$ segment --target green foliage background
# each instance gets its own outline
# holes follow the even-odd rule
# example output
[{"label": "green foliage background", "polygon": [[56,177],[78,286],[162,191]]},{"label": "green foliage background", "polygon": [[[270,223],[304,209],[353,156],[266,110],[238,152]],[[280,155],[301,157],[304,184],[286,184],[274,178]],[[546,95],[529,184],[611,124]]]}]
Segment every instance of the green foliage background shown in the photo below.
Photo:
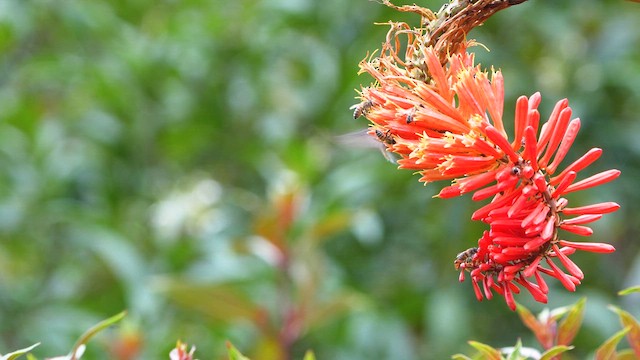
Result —
[{"label": "green foliage background", "polygon": [[[421,185],[409,171],[397,171],[379,152],[340,145],[335,136],[365,128],[366,121],[351,119],[355,90],[372,79],[357,75],[357,63],[381,44],[388,27],[372,24],[391,20],[420,21],[368,0],[104,1],[2,0],[0,10],[0,353],[43,341],[35,353],[40,357],[65,354],[85,328],[126,308],[130,312],[120,330],[107,332],[89,345],[87,359],[123,359],[116,347],[140,348],[137,359],[165,359],[177,339],[196,344],[201,360],[223,357],[226,339],[255,359],[274,359],[288,352],[298,359],[311,347],[319,359],[440,359],[471,350],[464,341],[472,339],[498,346],[511,346],[521,337],[525,346],[535,346],[535,340],[500,299],[478,303],[468,282],[461,285],[451,263],[458,252],[472,246],[485,227],[468,219],[478,205],[467,197],[449,200],[431,199],[444,184]],[[620,303],[615,291],[640,282],[639,232],[640,122],[640,5],[620,0],[532,0],[499,13],[469,35],[491,49],[475,48],[479,62],[501,68],[506,80],[506,114],[512,114],[516,97],[542,91],[542,118],[564,96],[584,123],[568,162],[592,147],[603,147],[605,156],[586,173],[613,168],[622,169],[622,177],[614,183],[569,199],[577,204],[617,200],[623,208],[596,224],[594,239],[615,244],[618,250],[614,255],[575,254],[587,277],[576,293],[568,293],[553,281],[549,306],[563,306],[588,296],[585,324],[576,341],[575,358],[582,358],[619,328],[616,316],[604,308],[606,303]],[[292,307],[306,318],[289,344],[277,339]],[[632,295],[622,305],[637,316],[640,300]],[[516,299],[538,312],[543,306],[521,295]],[[438,9],[442,1],[421,1],[420,5]]]}]

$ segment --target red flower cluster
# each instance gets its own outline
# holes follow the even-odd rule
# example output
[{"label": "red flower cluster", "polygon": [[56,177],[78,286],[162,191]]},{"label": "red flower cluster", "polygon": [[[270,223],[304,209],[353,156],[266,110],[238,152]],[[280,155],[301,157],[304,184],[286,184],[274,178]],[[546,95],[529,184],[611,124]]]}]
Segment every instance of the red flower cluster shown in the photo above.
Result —
[{"label": "red flower cluster", "polygon": [[[564,194],[600,185],[619,177],[619,170],[609,170],[576,182],[577,173],[598,159],[603,151],[595,147],[556,175],[558,168],[575,139],[580,127],[580,119],[571,119],[572,112],[566,99],[558,102],[548,120],[540,127],[540,115],[537,109],[541,101],[540,93],[517,99],[515,114],[514,138],[510,142],[502,122],[504,93],[502,74],[493,70],[490,75],[475,64],[473,54],[466,52],[467,43],[442,63],[433,47],[425,45],[419,29],[411,29],[405,23],[393,23],[379,57],[367,59],[360,64],[361,70],[373,76],[376,82],[361,91],[362,102],[355,107],[354,117],[365,115],[372,123],[370,133],[384,143],[388,150],[400,154],[399,167],[416,171],[422,175],[420,181],[452,180],[452,185],[444,188],[437,196],[447,198],[473,191],[473,200],[491,199],[490,203],[477,210],[471,218],[490,225],[476,246],[459,254],[454,263],[463,282],[465,271],[469,271],[478,300],[493,298],[493,291],[504,296],[510,308],[515,309],[513,294],[524,288],[538,301],[546,303],[548,288],[541,274],[546,274],[556,278],[571,292],[583,278],[583,272],[567,257],[577,250],[609,253],[615,250],[612,245],[597,243],[579,243],[562,240],[559,230],[585,236],[592,235],[592,229],[584,225],[602,218],[602,214],[617,210],[619,205],[611,202],[570,208]],[[403,34],[409,39],[404,59],[397,54]]]}]

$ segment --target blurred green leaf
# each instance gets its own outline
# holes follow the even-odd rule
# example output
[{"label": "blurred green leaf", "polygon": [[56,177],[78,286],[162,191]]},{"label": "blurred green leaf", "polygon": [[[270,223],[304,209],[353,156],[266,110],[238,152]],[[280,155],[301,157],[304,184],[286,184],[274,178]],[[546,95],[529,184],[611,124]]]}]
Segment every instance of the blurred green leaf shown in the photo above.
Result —
[{"label": "blurred green leaf", "polygon": [[348,311],[355,308],[360,308],[367,303],[367,299],[361,294],[353,292],[344,292],[346,293],[336,295],[331,299],[325,302],[319,304],[315,304],[306,310],[306,320],[308,328],[315,328],[335,319],[343,315]]},{"label": "blurred green leaf", "polygon": [[557,321],[565,315],[570,309],[572,305],[568,306],[564,306],[552,309],[548,312],[548,314],[546,318],[550,321]]},{"label": "blurred green leaf", "polygon": [[626,328],[619,331],[612,336],[603,343],[596,351],[594,359],[597,360],[616,360],[616,346],[625,335],[630,331],[629,327]]},{"label": "blurred green leaf", "polygon": [[473,359],[465,355],[461,354],[456,354],[452,356],[452,359],[455,360],[473,360]]},{"label": "blurred green leaf", "polygon": [[350,223],[352,219],[351,215],[345,212],[338,212],[327,215],[317,223],[312,226],[310,230],[310,236],[316,246],[320,245],[332,235],[345,229]]},{"label": "blurred green leaf", "polygon": [[617,352],[616,360],[636,360],[639,358],[638,357],[632,349],[625,349]]},{"label": "blurred green leaf", "polygon": [[250,359],[246,357],[237,349],[229,342],[227,341],[226,346],[227,344],[228,354],[228,359],[231,360],[250,360]]},{"label": "blurred green leaf", "polygon": [[252,357],[256,359],[281,359],[286,357],[285,352],[288,350],[283,347],[277,333],[273,334],[261,334],[261,337],[257,340],[257,344],[255,346],[252,350]]},{"label": "blurred green leaf", "polygon": [[115,315],[96,324],[83,333],[77,341],[73,348],[69,354],[69,360],[76,360],[81,356],[78,354],[84,351],[80,349],[87,344],[90,339],[103,330],[112,325],[113,325],[121,320],[127,315],[127,311],[123,311]]},{"label": "blurred green leaf", "polygon": [[568,351],[574,349],[574,346],[557,345],[545,351],[542,355],[539,360],[550,360],[554,359],[554,357],[558,355]]},{"label": "blurred green leaf", "polygon": [[510,350],[507,360],[519,360],[521,357],[520,351],[522,347],[522,343],[520,338],[518,338],[516,345],[511,349]]},{"label": "blurred green leaf", "polygon": [[0,360],[11,360],[16,359],[25,354],[29,352],[36,347],[40,345],[40,343],[36,343],[26,348],[21,349],[7,354],[1,357],[0,356]]},{"label": "blurred green leaf", "polygon": [[316,358],[313,351],[309,350],[307,350],[304,356],[303,360],[316,360]]},{"label": "blurred green leaf", "polygon": [[468,343],[482,354],[484,359],[493,360],[502,360],[503,358],[500,351],[488,345],[479,342],[473,341],[469,341]]},{"label": "blurred green leaf", "polygon": [[255,320],[261,312],[261,308],[252,301],[248,299],[246,295],[239,290],[240,283],[231,282],[214,284],[199,284],[178,280],[166,279],[159,282],[158,287],[161,292],[165,293],[168,298],[182,307],[200,312],[215,320],[228,322],[234,320],[242,319]]},{"label": "blurred green leaf", "polygon": [[618,295],[623,296],[631,294],[640,292],[640,285],[636,285],[638,286],[633,286],[622,290],[618,292]]},{"label": "blurred green leaf", "polygon": [[586,302],[586,298],[582,298],[573,305],[569,307],[567,314],[560,323],[558,326],[555,345],[570,345],[580,329],[584,315],[584,311]]},{"label": "blurred green leaf", "polygon": [[629,329],[627,336],[629,342],[636,355],[640,358],[640,323],[629,313],[615,306],[611,305],[610,304],[609,309],[610,309],[618,314],[622,326]]}]

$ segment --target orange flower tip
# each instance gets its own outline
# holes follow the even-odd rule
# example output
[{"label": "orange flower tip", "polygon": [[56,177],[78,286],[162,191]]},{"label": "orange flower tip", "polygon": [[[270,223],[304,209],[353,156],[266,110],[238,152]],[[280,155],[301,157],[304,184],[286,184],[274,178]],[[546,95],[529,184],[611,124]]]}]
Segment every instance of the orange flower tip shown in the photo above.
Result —
[{"label": "orange flower tip", "polygon": [[541,237],[536,237],[524,244],[523,248],[527,251],[532,252],[537,249],[541,247],[548,240]]},{"label": "orange flower tip", "polygon": [[555,225],[555,221],[553,217],[549,218],[544,226],[540,235],[541,238],[547,240],[551,239]]},{"label": "orange flower tip", "polygon": [[472,283],[474,291],[475,294],[478,301],[480,302],[483,300],[483,296],[479,286],[477,282],[477,279],[472,279]]},{"label": "orange flower tip", "polygon": [[546,294],[536,285],[530,282],[523,278],[519,278],[518,281],[521,284],[528,290],[535,300],[541,303],[545,303],[546,304],[548,299],[547,298]]},{"label": "orange flower tip", "polygon": [[562,210],[563,214],[569,215],[598,214],[602,214],[614,212],[620,208],[620,205],[614,202],[604,202],[601,203],[585,206],[573,208],[565,208]]},{"label": "orange flower tip", "polygon": [[602,172],[568,186],[564,193],[568,193],[578,191],[597,186],[604,184],[617,178],[621,174],[620,170],[614,169]]},{"label": "orange flower tip", "polygon": [[487,217],[487,211],[484,206],[483,208],[480,209],[474,212],[471,217],[472,220],[477,221],[483,219],[486,215]]},{"label": "orange flower tip", "polygon": [[593,230],[591,228],[584,226],[578,225],[562,224],[561,223],[560,228],[566,231],[574,233],[583,236],[589,236],[593,234]]},{"label": "orange flower tip", "polygon": [[509,265],[504,267],[504,271],[506,275],[507,274],[513,275],[518,273],[525,265],[524,263],[519,263],[515,265]]},{"label": "orange flower tip", "polygon": [[547,257],[546,260],[547,264],[551,267],[552,271],[550,275],[551,275],[558,279],[565,288],[569,291],[574,292],[576,289],[576,284],[574,280],[572,280],[576,278],[563,272],[552,260]]},{"label": "orange flower tip", "polygon": [[561,246],[570,247],[579,250],[597,253],[610,253],[615,252],[615,247],[609,244],[604,243],[582,242],[572,242],[564,240],[559,240],[558,244]]},{"label": "orange flower tip", "polygon": [[506,283],[505,282],[503,287],[505,300],[508,306],[512,311],[516,311],[516,305],[514,297],[510,287],[510,283]]},{"label": "orange flower tip", "polygon": [[538,264],[539,264],[543,257],[542,256],[538,256],[532,261],[522,273],[525,277],[529,277],[537,273]]},{"label": "orange flower tip", "polygon": [[536,130],[530,125],[525,128],[524,134],[525,148],[523,154],[523,158],[528,161],[535,166],[537,166],[537,149]]},{"label": "orange flower tip", "polygon": [[558,185],[556,189],[552,192],[551,196],[552,198],[556,198],[565,191],[568,186],[574,181],[578,174],[574,171],[569,171],[563,178]]},{"label": "orange flower tip", "polygon": [[496,194],[501,191],[497,184],[482,189],[477,191],[473,194],[472,199],[474,201],[480,201],[490,197]]},{"label": "orange flower tip", "polygon": [[574,262],[569,259],[567,255],[562,252],[558,247],[556,243],[552,246],[556,256],[561,262],[565,268],[568,272],[579,280],[581,280],[585,277],[582,271]]},{"label": "orange flower tip", "polygon": [[490,125],[485,128],[485,133],[488,138],[506,154],[513,163],[519,162],[519,157],[513,149],[506,138],[504,137],[502,133],[498,131],[495,127]]},{"label": "orange flower tip", "polygon": [[547,183],[545,178],[543,174],[537,173],[539,174],[534,175],[533,181],[539,192],[544,193],[547,189]]},{"label": "orange flower tip", "polygon": [[435,197],[444,198],[450,198],[462,195],[462,191],[458,185],[451,185],[453,186],[448,186],[442,189]]},{"label": "orange flower tip", "polygon": [[597,160],[602,154],[603,150],[600,148],[592,148],[580,158],[570,165],[559,175],[555,177],[550,180],[551,183],[558,183],[567,171],[572,170],[578,172],[585,168]]},{"label": "orange flower tip", "polygon": [[585,214],[570,219],[566,219],[562,220],[562,224],[573,225],[577,225],[589,223],[596,221],[602,218],[604,216],[601,214]]}]

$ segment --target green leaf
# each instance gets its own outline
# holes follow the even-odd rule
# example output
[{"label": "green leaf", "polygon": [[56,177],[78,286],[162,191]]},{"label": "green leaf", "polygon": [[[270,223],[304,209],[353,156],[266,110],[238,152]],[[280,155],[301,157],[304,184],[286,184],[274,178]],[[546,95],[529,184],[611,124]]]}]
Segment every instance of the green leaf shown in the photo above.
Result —
[{"label": "green leaf", "polygon": [[468,343],[477,350],[481,352],[484,355],[483,358],[489,360],[501,360],[505,359],[502,356],[500,351],[488,345],[479,342],[473,341],[469,341]]},{"label": "green leaf", "polygon": [[[265,332],[257,341],[254,346],[252,350],[252,355],[257,359],[283,359],[287,358],[286,350],[283,346],[279,339],[277,334],[268,334]],[[265,330],[268,332],[274,330]]]},{"label": "green leaf", "polygon": [[307,326],[311,329],[322,325],[326,322],[344,315],[344,314],[353,309],[366,305],[367,298],[355,292],[344,292],[336,295],[331,299],[326,302],[317,304],[307,309],[306,320]]},{"label": "green leaf", "polygon": [[621,351],[618,351],[616,358],[616,360],[638,360],[638,358],[632,349],[625,349]]},{"label": "green leaf", "polygon": [[83,334],[80,337],[77,341],[69,355],[69,360],[75,360],[80,358],[81,354],[86,343],[94,336],[101,331],[110,326],[116,323],[125,317],[127,313],[125,310],[115,315],[98,323],[90,328]]},{"label": "green leaf", "polygon": [[520,357],[520,351],[522,347],[521,339],[518,338],[516,345],[511,349],[510,350],[507,360],[518,360]]},{"label": "green leaf", "polygon": [[314,351],[308,350],[307,351],[304,356],[303,360],[316,360],[315,356],[313,352]]},{"label": "green leaf", "polygon": [[636,285],[638,286],[633,286],[622,290],[618,292],[618,295],[623,296],[628,295],[634,293],[640,292],[640,285]]},{"label": "green leaf", "polygon": [[250,359],[246,357],[238,350],[231,344],[232,343],[228,341],[227,340],[226,345],[228,349],[228,360],[250,360]]},{"label": "green leaf", "polygon": [[452,356],[452,360],[473,360],[473,359],[465,355],[461,354],[456,354]]},{"label": "green leaf", "polygon": [[240,319],[255,319],[259,314],[261,309],[243,293],[239,290],[240,284],[234,282],[210,284],[200,284],[187,282],[176,279],[161,279],[158,284],[159,291],[163,292],[174,302],[184,308],[198,311],[208,316],[214,320],[228,322]]},{"label": "green leaf", "polygon": [[611,305],[608,308],[617,313],[620,319],[622,326],[630,329],[628,335],[627,333],[627,338],[636,356],[640,358],[640,323],[629,313],[615,306]]},{"label": "green leaf", "polygon": [[540,358],[540,360],[550,360],[554,358],[556,356],[567,351],[574,349],[574,346],[572,346],[558,345],[551,348],[544,352]]},{"label": "green leaf", "polygon": [[561,321],[558,328],[555,345],[570,345],[580,329],[584,315],[584,311],[586,302],[586,298],[582,298],[572,306],[568,310],[566,317]]},{"label": "green leaf", "polygon": [[523,347],[520,339],[518,339],[516,346],[512,347],[504,347],[500,349],[501,353],[509,355],[508,360],[533,359],[539,359],[541,356],[540,352],[536,349],[527,347]]},{"label": "green leaf", "polygon": [[608,339],[597,349],[595,355],[594,360],[616,360],[616,347],[620,340],[630,331],[630,327],[628,327],[618,332]]},{"label": "green leaf", "polygon": [[21,356],[27,353],[36,347],[40,345],[40,343],[36,343],[26,348],[21,349],[5,355],[1,357],[0,356],[0,360],[11,360],[16,359]]},{"label": "green leaf", "polygon": [[548,319],[552,321],[557,321],[561,318],[569,311],[572,306],[573,305],[569,306],[566,306],[555,308],[550,311],[548,315]]},{"label": "green leaf", "polygon": [[309,234],[308,238],[312,241],[313,245],[317,246],[326,240],[330,239],[330,236],[345,229],[350,223],[353,216],[345,212],[339,212],[337,213],[329,214],[312,226],[309,230]]}]

